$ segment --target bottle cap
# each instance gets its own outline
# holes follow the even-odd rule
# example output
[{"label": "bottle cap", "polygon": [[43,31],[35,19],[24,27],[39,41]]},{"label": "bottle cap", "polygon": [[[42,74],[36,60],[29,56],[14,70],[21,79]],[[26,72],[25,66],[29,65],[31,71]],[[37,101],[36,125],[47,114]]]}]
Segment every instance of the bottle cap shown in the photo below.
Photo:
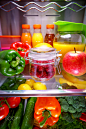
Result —
[{"label": "bottle cap", "polygon": [[30,25],[26,24],[22,24],[22,29],[30,29]]},{"label": "bottle cap", "polygon": [[46,27],[48,29],[54,29],[54,24],[47,24]]},{"label": "bottle cap", "polygon": [[33,27],[35,29],[41,29],[41,24],[34,24]]}]

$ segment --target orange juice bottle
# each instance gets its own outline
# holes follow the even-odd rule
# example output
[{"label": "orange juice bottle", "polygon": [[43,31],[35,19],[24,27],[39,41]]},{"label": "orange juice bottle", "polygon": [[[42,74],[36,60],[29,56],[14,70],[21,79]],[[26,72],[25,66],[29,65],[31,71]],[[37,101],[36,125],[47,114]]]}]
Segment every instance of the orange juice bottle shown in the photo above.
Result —
[{"label": "orange juice bottle", "polygon": [[30,46],[31,44],[31,36],[30,29],[30,25],[26,24],[22,24],[22,31],[21,42],[26,43],[27,42]]},{"label": "orange juice bottle", "polygon": [[34,31],[32,38],[32,47],[34,47],[38,44],[41,43],[43,43],[43,37],[41,31],[41,25],[39,24],[35,24],[33,25]]}]

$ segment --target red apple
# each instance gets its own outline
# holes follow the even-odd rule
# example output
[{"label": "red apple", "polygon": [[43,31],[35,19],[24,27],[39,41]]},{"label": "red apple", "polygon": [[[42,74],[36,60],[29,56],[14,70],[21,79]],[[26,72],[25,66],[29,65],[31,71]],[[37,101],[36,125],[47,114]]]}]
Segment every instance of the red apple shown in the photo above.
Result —
[{"label": "red apple", "polygon": [[71,51],[67,53],[66,53],[63,59],[63,67],[65,71],[75,76],[79,76],[85,74],[86,72],[86,53],[85,52],[77,51]]}]

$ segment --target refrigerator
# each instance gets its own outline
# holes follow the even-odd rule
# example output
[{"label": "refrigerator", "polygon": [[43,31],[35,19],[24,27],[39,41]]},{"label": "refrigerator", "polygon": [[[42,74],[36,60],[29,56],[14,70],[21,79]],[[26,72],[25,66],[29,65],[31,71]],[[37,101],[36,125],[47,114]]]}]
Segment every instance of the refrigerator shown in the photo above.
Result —
[{"label": "refrigerator", "polygon": [[[42,129],[70,129],[68,128],[77,129],[85,129],[86,127],[86,69],[86,65],[83,66],[84,75],[74,76],[66,72],[63,68],[63,63],[59,63],[62,55],[55,51],[57,55],[56,61],[54,65],[50,64],[45,65],[45,70],[42,72],[45,72],[47,66],[51,65],[53,66],[47,69],[52,71],[44,80],[39,78],[35,78],[31,73],[32,68],[31,68],[34,63],[31,64],[29,58],[33,56],[37,49],[33,48],[33,46],[26,52],[23,58],[29,62],[25,66],[22,62],[26,63],[22,58],[18,61],[22,60],[21,63],[21,72],[17,73],[17,68],[15,72],[11,72],[13,65],[9,71],[10,74],[7,74],[6,71],[11,63],[12,62],[6,60],[10,60],[9,54],[8,50],[12,51],[10,47],[12,43],[21,42],[22,30],[23,32],[22,24],[26,24],[30,26],[30,33],[32,38],[34,31],[33,24],[41,24],[41,33],[43,37],[43,43],[45,38],[46,32],[46,24],[53,24],[54,26],[53,31],[56,36],[59,27],[56,25],[57,21],[76,23],[80,23],[79,28],[83,23],[83,27],[84,31],[83,34],[85,39],[84,44],[86,47],[86,34],[85,30],[86,20],[86,0],[32,0],[1,0],[0,3],[0,106],[0,116],[0,129]],[[51,53],[47,59],[52,57],[53,47],[49,49]],[[28,88],[24,89],[23,85],[29,85],[27,84],[31,85],[29,90]],[[27,57],[26,54],[27,52],[33,54]],[[53,71],[52,68],[55,68],[55,73],[52,75]],[[39,64],[35,63],[36,69],[40,63]],[[40,60],[45,57],[39,56]],[[47,114],[47,118],[44,122],[44,119]],[[39,83],[38,88],[35,84]],[[12,59],[14,57],[10,52]],[[36,55],[34,55],[34,60],[36,59]],[[52,76],[48,80],[49,75]],[[86,63],[86,57],[85,59],[85,65]],[[44,73],[42,73],[42,74],[44,78]],[[45,51],[45,56],[47,55]],[[83,51],[86,52],[86,49]],[[4,58],[4,61],[1,59]],[[18,55],[20,59],[20,55]],[[31,82],[27,81],[30,80]],[[18,86],[22,85],[21,87]],[[40,51],[40,49],[37,50]],[[48,50],[43,50],[46,51]]]}]

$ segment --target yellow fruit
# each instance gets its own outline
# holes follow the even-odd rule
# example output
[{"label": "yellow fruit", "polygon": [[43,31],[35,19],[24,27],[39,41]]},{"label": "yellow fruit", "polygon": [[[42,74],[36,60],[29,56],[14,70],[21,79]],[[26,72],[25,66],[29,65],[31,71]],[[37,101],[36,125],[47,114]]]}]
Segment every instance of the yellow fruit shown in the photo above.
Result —
[{"label": "yellow fruit", "polygon": [[35,46],[36,47],[43,47],[41,48],[49,47],[53,47],[49,44],[47,43],[40,43]]},{"label": "yellow fruit", "polygon": [[62,73],[63,77],[69,81],[73,83],[82,84],[86,85],[86,81],[82,81],[70,74],[63,70]]},{"label": "yellow fruit", "polygon": [[[27,84],[21,84],[20,86],[19,84],[18,90],[32,90],[30,86]],[[26,99],[30,97],[21,97],[22,99]]]},{"label": "yellow fruit", "polygon": [[85,84],[81,84],[83,85],[77,83],[73,83],[63,78],[59,78],[59,83],[61,83],[59,84],[66,83],[70,86],[72,86],[72,85],[76,87],[78,88],[76,89],[86,89],[86,85]]},{"label": "yellow fruit", "polygon": [[31,88],[32,90],[33,88],[33,84],[36,82],[32,79],[27,79],[25,83],[26,84],[28,84]]},{"label": "yellow fruit", "polygon": [[33,88],[36,90],[46,90],[47,89],[46,85],[40,82],[36,82],[35,84],[34,82]]},{"label": "yellow fruit", "polygon": [[30,86],[27,84],[21,84],[20,86],[19,84],[18,90],[32,90]]}]

